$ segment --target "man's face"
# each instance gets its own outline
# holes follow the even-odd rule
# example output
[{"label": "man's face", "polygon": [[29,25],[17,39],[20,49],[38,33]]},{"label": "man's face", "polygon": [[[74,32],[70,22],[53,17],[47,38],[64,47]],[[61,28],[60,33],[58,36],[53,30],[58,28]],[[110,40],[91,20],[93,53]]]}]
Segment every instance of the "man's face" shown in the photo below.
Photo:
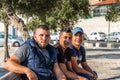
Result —
[{"label": "man's face", "polygon": [[50,31],[49,30],[45,30],[40,28],[41,29],[37,29],[36,33],[34,34],[34,38],[36,42],[37,42],[39,46],[43,48],[47,46],[49,44],[50,38]]},{"label": "man's face", "polygon": [[81,45],[81,44],[84,39],[84,34],[79,32],[77,33],[76,34],[72,36],[72,43],[77,46]]},{"label": "man's face", "polygon": [[69,47],[70,43],[71,43],[72,33],[63,32],[60,34],[59,41],[61,46],[65,49],[68,47]]}]

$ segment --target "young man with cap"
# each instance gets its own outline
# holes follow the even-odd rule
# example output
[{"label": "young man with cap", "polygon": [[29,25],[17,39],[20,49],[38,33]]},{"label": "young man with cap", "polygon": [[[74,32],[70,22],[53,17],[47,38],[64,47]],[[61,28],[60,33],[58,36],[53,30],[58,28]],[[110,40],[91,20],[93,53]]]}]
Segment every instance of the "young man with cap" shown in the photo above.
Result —
[{"label": "young man with cap", "polygon": [[58,63],[61,69],[67,78],[67,80],[85,80],[87,79],[78,75],[74,72],[72,71],[74,70],[70,71],[69,70],[68,66],[72,66],[71,63],[71,55],[73,52],[69,47],[69,46],[71,43],[72,33],[70,28],[64,28],[61,32],[59,38],[59,43],[55,45],[56,48],[58,52],[57,51],[58,54],[57,55]]},{"label": "young man with cap", "polygon": [[[84,32],[82,28],[80,27],[75,27],[72,31],[73,35],[72,36],[72,45],[71,43],[70,47],[73,51],[72,58],[71,59],[72,67],[75,72],[81,76],[85,77],[89,80],[97,80],[97,74],[93,71],[92,70],[88,65],[86,61],[86,53],[85,49],[81,44],[84,39]],[[78,66],[80,65],[78,64],[81,64],[82,68]]]}]

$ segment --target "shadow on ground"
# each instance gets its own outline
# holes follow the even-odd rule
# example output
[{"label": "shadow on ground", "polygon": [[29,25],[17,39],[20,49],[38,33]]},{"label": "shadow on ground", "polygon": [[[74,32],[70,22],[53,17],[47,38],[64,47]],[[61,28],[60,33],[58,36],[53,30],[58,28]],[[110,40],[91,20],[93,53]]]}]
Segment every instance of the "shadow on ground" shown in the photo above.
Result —
[{"label": "shadow on ground", "polygon": [[117,80],[115,79],[119,80],[118,79],[120,80],[120,74],[119,76],[115,76],[110,78],[104,79],[102,80]]},{"label": "shadow on ground", "polygon": [[[106,68],[110,68],[108,70],[110,70],[110,71],[107,71],[105,73],[103,73],[103,75],[105,74],[106,75],[107,73],[109,73],[109,72],[112,74],[113,74],[113,76],[110,76],[108,75],[108,76],[103,76],[103,77],[101,76],[102,77],[100,80],[120,80],[120,75],[119,72],[118,72],[120,70],[120,66],[117,65],[116,68],[114,64],[110,64],[111,62],[109,60],[116,60],[117,61],[118,60],[119,61],[120,60],[120,54],[119,53],[110,53],[110,54],[108,53],[107,55],[106,53],[100,53],[100,54],[98,54],[96,53],[96,54],[93,54],[91,53],[92,55],[87,55],[87,58],[88,60],[92,60],[96,62],[96,59],[98,59],[101,60],[101,64],[102,64],[102,66],[99,66],[99,62],[98,63],[96,63],[96,66],[94,65],[95,67],[99,67],[99,69],[98,72],[100,72],[101,75],[101,70],[106,70]],[[104,61],[103,61],[104,59],[106,59],[106,61],[108,61],[108,63],[107,64],[105,64],[105,66],[103,66],[104,65]],[[108,64],[110,64],[110,67],[107,66]],[[95,64],[94,62],[92,65]],[[117,75],[114,75],[114,73]],[[107,60],[108,58],[109,60]],[[111,71],[113,71],[112,73]],[[98,69],[98,68],[95,68]],[[116,72],[116,71],[118,71]],[[102,60],[103,59],[103,60]],[[103,61],[103,62],[102,62]],[[113,62],[114,63],[114,62]],[[118,63],[119,64],[119,63]],[[100,71],[99,71],[100,70]],[[118,73],[118,74],[117,73]]]}]

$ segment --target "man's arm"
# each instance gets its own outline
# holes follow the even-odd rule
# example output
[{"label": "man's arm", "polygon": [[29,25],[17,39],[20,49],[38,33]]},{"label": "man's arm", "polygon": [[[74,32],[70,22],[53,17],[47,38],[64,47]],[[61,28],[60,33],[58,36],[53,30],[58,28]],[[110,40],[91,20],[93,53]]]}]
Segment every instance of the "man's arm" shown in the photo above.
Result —
[{"label": "man's arm", "polygon": [[76,72],[73,70],[71,61],[69,61],[67,62],[68,68],[68,70],[74,73]]},{"label": "man's arm", "polygon": [[95,79],[93,80],[97,80],[97,76],[92,70],[87,63],[88,62],[82,62],[81,64],[84,69],[89,72],[92,73],[93,76],[91,76]]},{"label": "man's arm", "polygon": [[6,69],[12,72],[18,73],[21,74],[26,74],[29,80],[38,80],[37,76],[36,75],[32,70],[27,67],[20,65],[20,61],[18,57],[14,55],[12,56],[11,57],[11,58],[7,60],[7,61],[4,66],[5,66]]},{"label": "man's arm", "polygon": [[66,78],[64,74],[61,70],[57,62],[54,64],[54,71],[56,75],[57,79],[58,80],[66,80]]},{"label": "man's arm", "polygon": [[63,63],[59,63],[59,65],[61,69],[67,78],[78,79],[80,79],[78,78],[81,77],[76,74],[67,70],[66,65]]},{"label": "man's arm", "polygon": [[[80,67],[78,65],[77,61],[75,57],[72,57],[71,59],[73,70],[78,73],[82,72],[80,73],[86,73],[90,75],[91,76],[93,76],[93,74],[85,69],[83,69]],[[82,64],[82,66],[83,66],[83,65]]]}]

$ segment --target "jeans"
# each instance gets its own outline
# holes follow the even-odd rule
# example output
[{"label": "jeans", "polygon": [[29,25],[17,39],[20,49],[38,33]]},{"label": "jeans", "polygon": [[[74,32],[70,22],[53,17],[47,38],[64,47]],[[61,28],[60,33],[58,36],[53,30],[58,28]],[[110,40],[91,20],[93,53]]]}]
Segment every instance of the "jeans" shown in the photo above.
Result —
[{"label": "jeans", "polygon": [[[91,76],[89,74],[81,73],[76,73],[79,75],[88,79],[88,80],[92,80]],[[93,72],[97,75],[97,74],[94,70]]]},{"label": "jeans", "polygon": [[76,73],[79,75],[88,79],[88,80],[92,80],[89,74],[81,73]]}]

